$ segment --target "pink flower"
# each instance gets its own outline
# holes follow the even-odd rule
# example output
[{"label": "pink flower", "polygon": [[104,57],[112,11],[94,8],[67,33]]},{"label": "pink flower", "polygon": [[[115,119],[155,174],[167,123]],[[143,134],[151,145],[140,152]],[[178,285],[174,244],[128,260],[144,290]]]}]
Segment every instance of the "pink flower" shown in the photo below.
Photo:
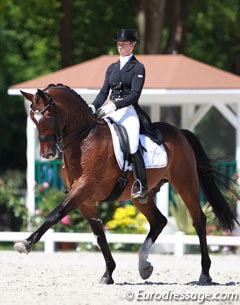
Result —
[{"label": "pink flower", "polygon": [[69,225],[71,221],[70,217],[71,216],[67,215],[63,218],[62,218],[61,222],[63,223],[61,224],[68,225]]},{"label": "pink flower", "polygon": [[208,235],[212,235],[214,234],[209,234],[214,232],[217,231],[218,228],[216,227],[218,226],[212,225],[207,227],[207,231]]},{"label": "pink flower", "polygon": [[43,188],[49,188],[49,183],[47,182],[43,182],[42,185]]},{"label": "pink flower", "polygon": [[41,214],[41,210],[40,209],[36,209],[38,210],[35,210],[35,215],[40,215]]}]

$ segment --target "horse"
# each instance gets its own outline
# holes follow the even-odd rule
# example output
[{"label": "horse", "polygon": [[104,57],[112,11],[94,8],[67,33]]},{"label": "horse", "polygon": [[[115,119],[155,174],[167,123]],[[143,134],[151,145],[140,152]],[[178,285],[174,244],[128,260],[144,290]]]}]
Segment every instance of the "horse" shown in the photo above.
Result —
[{"label": "horse", "polygon": [[[30,115],[39,132],[40,152],[43,158],[54,159],[58,156],[58,150],[62,150],[62,177],[69,191],[65,198],[46,218],[43,224],[26,239],[15,243],[14,248],[21,253],[29,253],[45,232],[74,209],[78,209],[88,221],[95,236],[106,263],[106,269],[99,283],[110,284],[114,283],[112,275],[116,265],[109,247],[97,207],[97,203],[107,198],[112,191],[113,185],[121,173],[114,154],[111,134],[107,123],[102,119],[96,117],[81,96],[68,86],[61,84],[51,84],[43,90],[37,89],[35,94],[21,91],[22,95],[31,102]],[[148,192],[147,203],[143,204],[136,199],[132,199],[132,203],[148,220],[150,227],[149,231],[138,253],[138,268],[141,278],[145,280],[149,278],[154,270],[148,259],[151,248],[167,223],[167,219],[159,210],[155,203],[155,193],[160,190],[165,181],[169,182],[181,197],[190,213],[193,221],[193,225],[199,238],[201,257],[201,266],[200,283],[208,283],[212,280],[209,273],[211,262],[208,251],[206,236],[206,217],[202,211],[199,199],[199,191],[201,187],[205,197],[212,207],[223,229],[232,231],[238,222],[219,186],[219,177],[215,172],[213,165],[196,135],[189,130],[179,129],[167,123],[161,122],[155,122],[153,126],[161,132],[165,149],[168,157],[168,163],[164,168],[147,169]],[[132,172],[127,173],[128,182],[118,200],[130,200],[131,186],[134,180]]]}]

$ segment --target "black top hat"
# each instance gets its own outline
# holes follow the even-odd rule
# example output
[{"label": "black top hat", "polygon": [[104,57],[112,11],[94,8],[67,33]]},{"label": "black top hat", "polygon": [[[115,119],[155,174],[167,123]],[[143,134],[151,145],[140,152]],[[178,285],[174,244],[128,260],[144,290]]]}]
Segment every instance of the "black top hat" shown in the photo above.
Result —
[{"label": "black top hat", "polygon": [[117,32],[117,36],[112,39],[115,41],[137,41],[138,39],[136,30],[130,29],[119,29]]}]

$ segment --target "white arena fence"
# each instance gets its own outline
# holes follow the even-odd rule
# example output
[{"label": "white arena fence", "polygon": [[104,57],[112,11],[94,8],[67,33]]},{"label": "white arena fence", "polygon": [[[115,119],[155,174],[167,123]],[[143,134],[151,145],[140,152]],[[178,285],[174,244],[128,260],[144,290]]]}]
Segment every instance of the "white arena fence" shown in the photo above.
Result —
[{"label": "white arena fence", "polygon": [[[55,232],[51,228],[39,241],[44,243],[44,251],[47,253],[53,253],[55,250],[55,242],[60,242],[91,243],[96,244],[96,241],[93,233],[69,233]],[[170,244],[174,245],[174,252],[175,256],[182,256],[185,252],[185,245],[199,245],[199,238],[195,235],[186,235],[182,232],[177,232],[172,235],[160,235],[154,244]],[[142,234],[128,234],[106,233],[106,236],[109,243],[137,244],[142,244],[146,236]],[[227,246],[236,246],[240,247],[240,236],[207,236],[208,245]],[[0,242],[14,242],[26,239],[30,234],[29,232],[0,232]]]}]

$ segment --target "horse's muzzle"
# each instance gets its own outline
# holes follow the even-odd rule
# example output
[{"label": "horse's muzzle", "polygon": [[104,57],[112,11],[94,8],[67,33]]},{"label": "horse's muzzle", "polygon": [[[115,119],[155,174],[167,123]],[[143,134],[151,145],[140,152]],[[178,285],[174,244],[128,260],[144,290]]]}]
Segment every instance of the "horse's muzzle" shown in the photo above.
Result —
[{"label": "horse's muzzle", "polygon": [[50,160],[54,160],[58,158],[58,150],[56,148],[52,149],[53,148],[48,148],[47,150],[43,152],[41,150],[41,156],[46,159]]}]

